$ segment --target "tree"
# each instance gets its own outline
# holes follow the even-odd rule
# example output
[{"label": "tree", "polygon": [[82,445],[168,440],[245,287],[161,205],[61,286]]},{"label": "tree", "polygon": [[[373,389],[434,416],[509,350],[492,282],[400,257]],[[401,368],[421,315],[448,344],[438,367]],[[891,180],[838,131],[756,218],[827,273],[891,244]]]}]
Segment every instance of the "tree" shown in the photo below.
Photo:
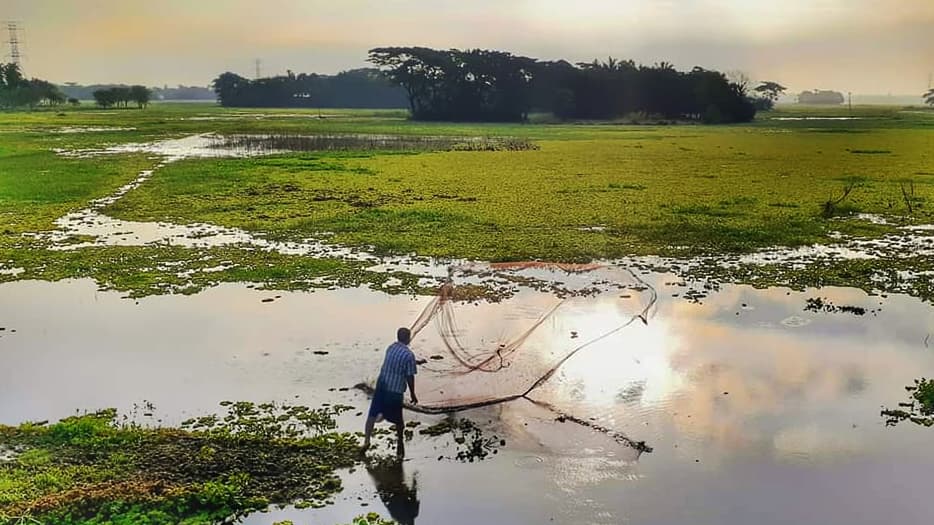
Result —
[{"label": "tree", "polygon": [[335,75],[323,75],[288,72],[283,76],[249,80],[229,71],[219,76],[211,83],[220,105],[238,107],[319,107],[376,108],[403,108],[408,105],[404,90],[390,82],[381,71],[371,68],[362,68],[342,72]]},{"label": "tree", "polygon": [[9,109],[18,107],[24,105],[25,99],[26,82],[17,64],[13,63],[4,64],[0,63],[0,107]]},{"label": "tree", "polygon": [[730,70],[732,71],[727,71],[725,75],[729,82],[738,86],[744,96],[747,94],[751,83],[751,79],[748,74],[741,70]]},{"label": "tree", "polygon": [[[561,68],[558,75],[551,71],[547,81],[554,94],[552,109],[555,115],[564,118],[601,119],[613,119],[636,113],[653,118],[699,120],[711,123],[750,121],[757,110],[739,85],[729,81],[724,74],[699,68],[686,72],[677,71],[672,64],[664,61],[651,66],[637,65],[632,61],[610,58],[602,62],[598,60],[579,64],[575,67]],[[533,81],[537,92],[539,79],[537,75]],[[552,70],[548,64],[545,71]]]},{"label": "tree", "polygon": [[244,85],[248,85],[249,81],[245,78],[230,72],[225,72],[212,81],[212,86],[222,106],[240,105],[235,103],[239,99],[240,92]]},{"label": "tree", "polygon": [[815,90],[813,91],[804,91],[798,95],[798,102],[802,104],[823,104],[836,105],[843,104],[845,99],[842,93],[830,90]]},{"label": "tree", "polygon": [[60,91],[58,87],[47,81],[39,79],[32,79],[27,83],[29,91],[31,91],[29,99],[35,103],[32,105],[45,103],[50,106],[56,106],[65,102],[67,97]]},{"label": "tree", "polygon": [[124,108],[128,107],[129,102],[132,100],[131,89],[125,86],[119,86],[110,89],[118,105],[122,105]]},{"label": "tree", "polygon": [[934,107],[934,88],[932,88],[924,95],[925,103],[930,106]]},{"label": "tree", "polygon": [[531,107],[532,82],[536,61],[526,57],[516,56],[506,52],[486,50],[437,50],[420,47],[389,47],[370,49],[369,61],[382,69],[391,81],[405,89],[413,117],[422,120],[487,121],[520,121],[525,119]]},{"label": "tree", "polygon": [[0,107],[10,109],[22,107],[32,108],[43,104],[53,106],[60,104],[65,101],[65,97],[55,85],[47,81],[35,78],[27,80],[23,75],[17,64],[13,63],[0,64]]},{"label": "tree", "polygon": [[145,107],[149,102],[151,95],[151,91],[146,87],[137,85],[132,87],[122,86],[114,86],[109,88],[99,89],[95,90],[92,95],[97,105],[103,108],[116,107],[121,107],[128,108],[130,102],[135,102],[139,108]]},{"label": "tree", "polygon": [[142,109],[149,103],[152,93],[149,89],[144,86],[139,85],[135,85],[130,87],[129,95],[131,99],[137,104],[138,108]]},{"label": "tree", "polygon": [[762,81],[754,90],[755,92],[768,99],[773,103],[775,103],[781,95],[785,92],[787,88],[776,82],[770,81]]},{"label": "tree", "polygon": [[18,64],[14,63],[8,63],[6,64],[0,64],[0,72],[2,75],[6,86],[13,88],[18,86],[25,82],[25,79]]},{"label": "tree", "polygon": [[723,73],[695,68],[689,75],[689,79],[693,87],[695,98],[693,109],[703,122],[714,124],[718,123],[745,122],[751,121],[755,117],[756,110],[755,106],[746,96],[745,90],[739,85],[729,81]]},{"label": "tree", "polygon": [[113,91],[110,89],[100,89],[93,92],[92,95],[97,105],[103,108],[108,108],[114,105],[116,102]]}]

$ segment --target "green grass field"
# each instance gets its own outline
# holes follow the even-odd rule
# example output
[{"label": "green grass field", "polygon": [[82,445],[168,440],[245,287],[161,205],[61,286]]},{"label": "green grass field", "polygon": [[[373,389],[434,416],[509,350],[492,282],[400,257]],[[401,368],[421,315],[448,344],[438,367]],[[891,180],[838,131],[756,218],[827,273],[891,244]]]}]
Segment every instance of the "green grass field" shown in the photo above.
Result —
[{"label": "green grass field", "polygon": [[[183,223],[202,222],[241,228],[272,239],[293,240],[321,237],[337,244],[366,247],[382,254],[407,254],[487,260],[535,260],[576,261],[632,255],[732,255],[770,247],[833,242],[832,231],[856,237],[876,237],[894,228],[857,219],[857,212],[884,215],[895,223],[932,223],[934,188],[934,111],[873,107],[823,109],[790,107],[763,114],[754,124],[738,126],[630,125],[623,123],[562,123],[494,124],[415,123],[397,111],[327,111],[227,109],[205,104],[160,104],[145,110],[101,111],[84,107],[76,111],[0,114],[0,217],[4,217],[0,247],[6,247],[7,266],[28,266],[26,276],[53,278],[75,273],[111,282],[118,280],[102,274],[91,249],[53,257],[21,234],[50,229],[55,218],[119,187],[159,161],[138,154],[72,160],[51,153],[52,148],[75,149],[184,136],[195,133],[358,133],[519,137],[534,141],[541,149],[529,151],[455,151],[402,154],[376,151],[291,153],[259,158],[186,160],[160,168],[152,178],[104,211],[122,219]],[[122,247],[110,251],[110,275],[123,259],[198,259],[179,248]],[[243,258],[264,272],[247,272],[247,278],[269,282],[276,267],[303,267],[244,250]],[[83,133],[54,133],[73,126],[133,128]],[[828,213],[824,203],[839,198],[849,184],[853,192]],[[66,258],[67,262],[45,264],[38,273],[39,260]],[[910,212],[902,190],[913,186]],[[859,117],[854,120],[812,120],[821,117]]]},{"label": "green grass field", "polygon": [[[879,228],[829,221],[822,216],[822,203],[841,193],[849,180],[861,183],[846,202],[846,211],[896,215],[906,214],[899,183],[915,180],[917,198],[923,202],[914,217],[924,222],[933,212],[922,205],[931,193],[934,175],[925,175],[934,162],[930,152],[931,132],[891,129],[855,134],[825,133],[806,130],[774,134],[771,129],[678,127],[674,128],[599,130],[587,137],[539,139],[539,151],[507,152],[447,152],[410,155],[345,155],[297,154],[258,159],[192,160],[166,167],[150,182],[107,210],[119,218],[181,222],[203,221],[246,228],[279,238],[296,239],[333,231],[335,243],[372,246],[379,252],[497,260],[574,260],[647,254],[680,255],[741,252],[777,245],[794,246],[826,241],[829,230],[845,228],[850,232],[875,233]],[[866,155],[859,151],[886,151]]]}]

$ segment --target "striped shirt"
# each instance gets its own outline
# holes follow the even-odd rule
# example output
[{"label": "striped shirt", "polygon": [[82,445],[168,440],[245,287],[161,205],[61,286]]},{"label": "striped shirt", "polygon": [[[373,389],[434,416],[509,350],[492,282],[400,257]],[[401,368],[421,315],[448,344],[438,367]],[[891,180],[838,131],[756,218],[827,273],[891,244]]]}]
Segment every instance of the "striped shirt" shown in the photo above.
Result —
[{"label": "striped shirt", "polygon": [[414,354],[407,345],[400,342],[395,342],[387,348],[385,356],[377,383],[377,389],[393,393],[401,394],[405,392],[407,385],[407,377],[416,375],[416,360]]}]

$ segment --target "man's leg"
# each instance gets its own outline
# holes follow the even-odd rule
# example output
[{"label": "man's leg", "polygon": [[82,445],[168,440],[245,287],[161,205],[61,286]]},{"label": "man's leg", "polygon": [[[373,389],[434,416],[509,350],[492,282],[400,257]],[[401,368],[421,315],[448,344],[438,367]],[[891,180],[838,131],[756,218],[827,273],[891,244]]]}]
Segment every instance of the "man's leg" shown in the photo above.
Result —
[{"label": "man's leg", "polygon": [[362,448],[364,452],[369,448],[371,436],[373,431],[376,420],[376,418],[368,415],[365,425],[365,432],[364,443]]},{"label": "man's leg", "polygon": [[397,456],[400,458],[404,457],[405,453],[404,438],[404,431],[405,427],[404,422],[401,418],[398,425],[396,425],[397,437]]}]

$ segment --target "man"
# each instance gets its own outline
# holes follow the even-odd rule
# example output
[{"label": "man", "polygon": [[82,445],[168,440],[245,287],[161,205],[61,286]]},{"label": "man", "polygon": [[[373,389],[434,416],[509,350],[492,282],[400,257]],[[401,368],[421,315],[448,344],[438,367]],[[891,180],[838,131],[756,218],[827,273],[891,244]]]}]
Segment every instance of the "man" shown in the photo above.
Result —
[{"label": "man", "polygon": [[408,328],[402,327],[397,330],[397,341],[387,348],[371,404],[365,427],[365,435],[363,447],[364,452],[369,448],[371,435],[375,424],[380,417],[396,425],[398,443],[397,448],[397,456],[404,457],[404,424],[402,415],[403,403],[403,395],[407,386],[409,391],[412,404],[417,404],[418,400],[415,391],[416,358],[408,346],[411,339],[411,333]]}]

